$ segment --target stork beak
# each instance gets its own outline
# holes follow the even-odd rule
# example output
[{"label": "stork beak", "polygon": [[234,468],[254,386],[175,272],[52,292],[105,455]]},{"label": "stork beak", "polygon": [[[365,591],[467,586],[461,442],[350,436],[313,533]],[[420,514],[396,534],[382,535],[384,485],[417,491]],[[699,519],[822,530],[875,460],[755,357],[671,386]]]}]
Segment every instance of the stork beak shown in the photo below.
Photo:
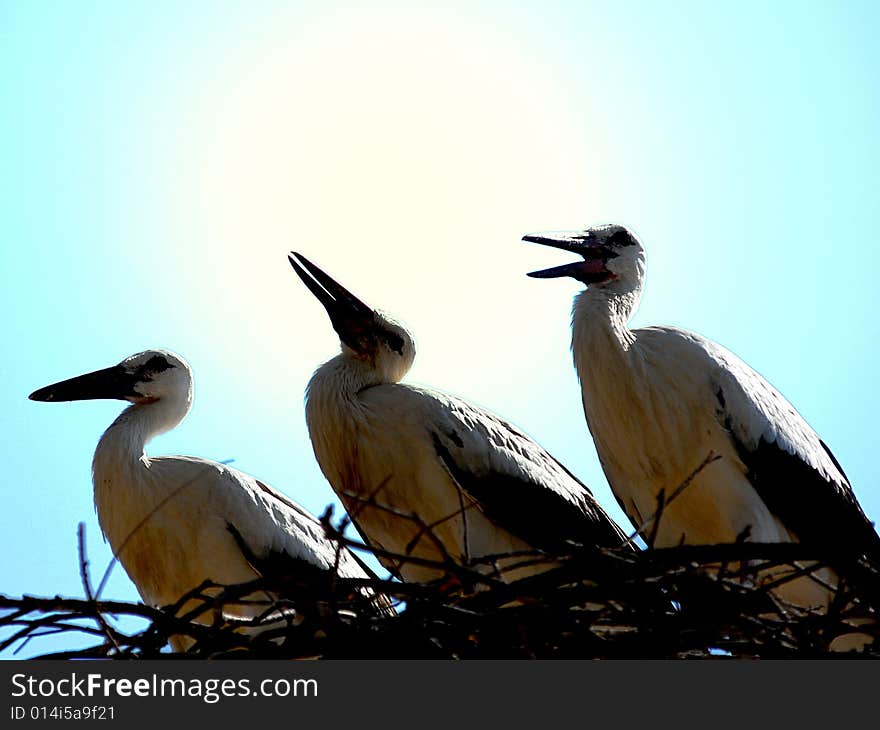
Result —
[{"label": "stork beak", "polygon": [[596,246],[595,240],[589,231],[576,232],[572,231],[555,232],[530,234],[523,237],[523,241],[536,243],[583,255],[586,259],[588,251]]},{"label": "stork beak", "polygon": [[372,330],[375,319],[374,310],[352,294],[304,256],[296,252],[291,252],[288,258],[293,269],[307,287],[326,309],[334,329],[344,344],[359,352],[362,348],[364,336]]},{"label": "stork beak", "polygon": [[578,254],[585,260],[531,272],[526,275],[535,278],[556,278],[569,276],[589,284],[605,281],[612,276],[605,266],[607,260],[617,255],[606,247],[597,242],[589,231],[580,232],[560,232],[525,235],[522,240],[552,247]]},{"label": "stork beak", "polygon": [[120,364],[112,367],[85,374],[47,386],[35,391],[29,395],[29,400],[47,402],[60,402],[97,399],[117,399],[124,400],[139,395],[133,390],[138,378],[129,372]]}]

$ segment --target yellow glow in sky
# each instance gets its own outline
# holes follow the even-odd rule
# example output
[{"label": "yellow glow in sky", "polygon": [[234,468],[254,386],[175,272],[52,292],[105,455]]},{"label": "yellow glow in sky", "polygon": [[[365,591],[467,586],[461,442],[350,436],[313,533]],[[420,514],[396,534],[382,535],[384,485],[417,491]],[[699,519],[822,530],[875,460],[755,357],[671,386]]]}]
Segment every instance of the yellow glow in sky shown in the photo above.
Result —
[{"label": "yellow glow in sky", "polygon": [[[419,347],[414,377],[454,391],[457,381],[472,392],[483,378],[497,382],[497,367],[511,368],[508,350],[526,326],[540,326],[549,315],[564,322],[567,315],[523,277],[530,264],[542,265],[518,239],[543,220],[579,225],[598,192],[587,187],[588,137],[575,109],[552,78],[552,69],[484,26],[475,27],[436,12],[332,15],[295,33],[279,47],[254,49],[249,61],[212,91],[215,98],[199,100],[180,160],[183,175],[180,225],[192,231],[191,261],[211,299],[212,319],[241,325],[256,356],[307,372],[335,352],[335,338],[322,312],[288,269],[285,253],[293,248],[307,255],[369,303],[397,315],[414,331]],[[478,353],[485,375],[476,374],[468,353]],[[216,281],[227,282],[229,297],[216,297]]]}]

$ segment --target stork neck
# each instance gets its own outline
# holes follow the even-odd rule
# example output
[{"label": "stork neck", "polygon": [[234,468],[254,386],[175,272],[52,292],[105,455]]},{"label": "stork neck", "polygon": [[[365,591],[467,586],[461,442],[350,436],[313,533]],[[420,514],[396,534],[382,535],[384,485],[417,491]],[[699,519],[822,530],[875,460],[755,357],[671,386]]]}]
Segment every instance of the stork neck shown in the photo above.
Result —
[{"label": "stork neck", "polygon": [[572,316],[572,347],[576,363],[580,370],[580,356],[603,354],[607,356],[612,354],[625,355],[636,340],[627,325],[638,304],[639,291],[617,292],[598,287],[588,289],[577,296],[574,301]]},{"label": "stork neck", "polygon": [[574,301],[572,318],[575,328],[587,331],[603,331],[613,336],[626,349],[633,340],[633,336],[627,326],[638,305],[639,299],[639,291],[617,292],[609,289],[591,288],[579,294]]},{"label": "stork neck", "polygon": [[357,394],[364,389],[387,381],[378,370],[366,363],[341,353],[318,368],[309,382],[307,396],[307,413],[316,409],[324,410],[342,407],[347,410],[360,410]]},{"label": "stork neck", "polygon": [[173,428],[181,421],[188,411],[190,403],[189,399],[164,398],[152,403],[130,406],[122,412],[105,432],[99,442],[95,455],[93,466],[96,472],[103,466],[112,464],[116,468],[138,468],[149,464],[149,460],[144,451],[146,445],[152,438]]},{"label": "stork neck", "polygon": [[343,397],[353,398],[363,389],[377,385],[396,381],[371,362],[350,356],[346,353],[342,353],[321,366],[315,374],[328,375],[333,381],[337,389]]},{"label": "stork neck", "polygon": [[369,417],[366,407],[358,396],[363,389],[382,383],[375,371],[362,366],[343,353],[317,368],[308,385],[306,400],[306,420],[313,449],[323,472],[337,490],[340,484],[348,484],[353,489],[358,482],[353,478],[352,465],[356,462],[358,431],[367,425]]}]

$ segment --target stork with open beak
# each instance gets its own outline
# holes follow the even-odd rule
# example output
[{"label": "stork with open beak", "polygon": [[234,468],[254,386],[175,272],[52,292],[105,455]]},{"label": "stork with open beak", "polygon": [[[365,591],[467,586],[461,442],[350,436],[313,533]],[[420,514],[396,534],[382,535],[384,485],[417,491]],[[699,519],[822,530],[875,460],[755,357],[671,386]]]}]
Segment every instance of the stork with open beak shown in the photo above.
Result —
[{"label": "stork with open beak", "polygon": [[[713,452],[721,457],[701,470],[685,490],[662,510],[654,545],[730,543],[744,537],[755,542],[797,542],[880,558],[880,539],[859,505],[847,477],[827,446],[794,408],[771,384],[727,349],[692,332],[670,327],[652,327],[632,330],[626,325],[639,304],[645,277],[645,252],[639,240],[623,226],[605,225],[580,232],[527,235],[524,240],[578,254],[582,260],[528,274],[537,278],[573,277],[588,287],[575,298],[572,317],[574,362],[581,383],[584,411],[606,476],[619,503],[634,525],[650,533],[661,489],[667,497]],[[831,594],[816,581],[803,579],[783,586],[779,592],[797,605],[822,608]]]},{"label": "stork with open beak", "polygon": [[[30,400],[52,402],[98,399],[122,399],[131,403],[102,435],[93,459],[94,498],[101,529],[146,604],[158,607],[170,605],[207,580],[223,585],[247,583],[261,576],[282,575],[294,585],[298,579],[314,587],[337,576],[360,579],[373,576],[360,560],[328,538],[320,522],[292,500],[257,479],[220,463],[188,456],[149,457],[144,448],[153,437],[173,429],[186,415],[192,403],[193,381],[190,367],[180,356],[165,350],[150,350],[130,356],[117,365],[41,388],[30,395]],[[236,606],[231,615],[248,619],[266,612],[269,595],[260,595],[264,605]],[[383,599],[376,609],[386,613],[391,609]],[[207,614],[197,620],[210,623],[214,616]],[[179,639],[173,648],[180,650],[186,646]]]},{"label": "stork with open beak", "polygon": [[[394,555],[452,562],[510,581],[547,568],[547,563],[524,566],[522,557],[491,560],[487,556],[504,556],[521,551],[570,549],[569,542],[604,547],[619,547],[626,537],[595,500],[588,488],[526,434],[497,416],[467,402],[441,392],[399,383],[413,363],[416,348],[409,332],[393,318],[368,306],[303,256],[294,252],[289,259],[296,273],[325,308],[341,341],[342,352],[318,368],[307,387],[306,414],[309,431],[319,465],[368,543]],[[385,567],[405,580],[426,582],[443,576],[434,566],[385,558]]]}]

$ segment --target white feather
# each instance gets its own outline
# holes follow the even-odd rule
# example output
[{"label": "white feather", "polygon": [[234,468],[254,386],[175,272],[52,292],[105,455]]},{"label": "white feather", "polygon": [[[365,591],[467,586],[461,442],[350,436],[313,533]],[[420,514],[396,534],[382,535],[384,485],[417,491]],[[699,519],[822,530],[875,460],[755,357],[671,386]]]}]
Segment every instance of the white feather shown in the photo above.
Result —
[{"label": "white feather", "polygon": [[[100,440],[93,461],[94,494],[99,523],[114,552],[146,603],[155,606],[169,606],[206,580],[225,585],[249,582],[260,575],[248,558],[265,559],[282,552],[290,557],[290,570],[296,570],[298,560],[322,570],[336,570],[344,578],[367,578],[367,573],[349,552],[327,538],[320,523],[293,501],[250,476],[225,465],[199,458],[182,456],[150,457],[143,450],[151,438],[176,426],[189,410],[192,396],[192,376],[188,364],[168,351],[150,351],[128,358],[117,368],[135,378],[147,362],[159,357],[167,366],[159,372],[146,374],[130,394],[118,394],[135,402],[111,424]],[[244,617],[263,613],[265,606],[239,607],[229,612]],[[235,530],[248,548],[244,555],[230,527]],[[60,400],[51,394],[37,400]]]},{"label": "white feather", "polygon": [[[846,535],[849,525],[860,535],[852,541],[857,548],[879,544],[845,477],[812,428],[777,390],[734,354],[696,334],[673,328],[653,327],[631,330],[626,325],[640,301],[646,262],[641,244],[631,236],[614,246],[604,262],[608,276],[577,296],[574,303],[572,351],[581,384],[585,416],[612,490],[634,525],[651,531],[660,491],[668,497],[711,453],[721,457],[706,466],[671,504],[665,506],[656,533],[656,546],[723,543],[745,536],[756,542],[798,542],[794,519],[810,512],[809,522],[840,519],[837,532]],[[796,458],[813,470],[809,490],[799,490],[797,484],[774,484],[776,509],[772,511],[750,479],[751,469],[742,461],[769,444]],[[806,578],[786,586],[785,597],[807,607],[826,603],[831,594]],[[588,230],[586,238],[609,247],[608,237],[623,230],[616,226]],[[779,494],[785,495],[793,509],[779,509]],[[836,515],[825,514],[829,502]]]},{"label": "white feather", "polygon": [[[551,493],[564,510],[566,502],[583,512],[583,541],[621,542],[624,536],[595,502],[588,490],[534,441],[493,414],[442,392],[395,383],[408,368],[413,350],[411,337],[395,322],[395,331],[404,338],[406,367],[390,364],[394,358],[386,351],[364,360],[347,350],[318,369],[309,384],[306,408],[309,431],[319,465],[369,542],[394,554],[469,564],[482,557],[533,549],[533,545],[514,528],[491,516],[491,503],[505,503],[509,496],[499,482],[508,477],[539,493]],[[385,560],[387,566],[410,581],[438,579],[443,572],[406,562]],[[461,485],[438,453],[438,448],[449,453],[453,468],[489,490],[477,498]],[[509,581],[544,567],[512,571],[502,577]],[[529,519],[553,524],[554,514],[531,513]],[[502,569],[518,562],[518,558],[497,562]]]}]

